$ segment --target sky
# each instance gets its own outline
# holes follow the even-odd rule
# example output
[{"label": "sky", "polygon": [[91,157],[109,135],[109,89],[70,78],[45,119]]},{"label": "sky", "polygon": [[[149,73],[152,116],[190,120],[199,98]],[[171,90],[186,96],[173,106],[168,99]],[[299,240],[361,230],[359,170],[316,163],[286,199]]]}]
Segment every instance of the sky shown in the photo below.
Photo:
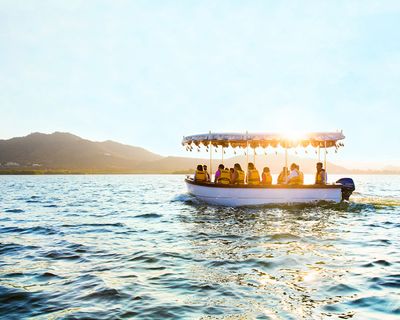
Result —
[{"label": "sky", "polygon": [[68,0],[60,1],[0,0],[0,139],[26,135],[32,132],[69,132],[94,141],[112,140],[141,147],[163,155],[187,155],[181,144],[182,136],[208,132],[333,131],[342,129],[346,137],[345,146],[331,161],[349,166],[400,165],[400,1],[190,1],[82,1]]}]

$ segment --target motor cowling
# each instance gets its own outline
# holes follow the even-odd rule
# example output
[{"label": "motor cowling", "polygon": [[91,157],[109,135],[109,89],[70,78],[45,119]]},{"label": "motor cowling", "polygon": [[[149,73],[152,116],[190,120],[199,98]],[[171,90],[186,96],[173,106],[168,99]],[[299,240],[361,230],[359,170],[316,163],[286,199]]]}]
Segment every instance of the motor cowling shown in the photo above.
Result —
[{"label": "motor cowling", "polygon": [[335,182],[342,185],[341,192],[342,190],[342,200],[349,200],[349,198],[354,190],[355,190],[355,184],[352,178],[342,178],[338,180]]}]

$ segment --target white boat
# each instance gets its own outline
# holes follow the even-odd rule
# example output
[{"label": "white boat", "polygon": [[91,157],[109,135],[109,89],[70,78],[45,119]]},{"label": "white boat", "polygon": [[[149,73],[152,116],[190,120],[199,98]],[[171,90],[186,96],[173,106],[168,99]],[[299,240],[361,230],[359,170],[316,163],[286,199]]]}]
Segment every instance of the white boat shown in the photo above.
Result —
[{"label": "white boat", "polygon": [[197,198],[211,205],[232,206],[231,207],[273,204],[315,203],[320,201],[324,201],[338,203],[342,201],[342,184],[320,185],[272,185],[268,186],[254,185],[222,185],[210,183],[204,183],[194,182],[193,179],[187,178],[185,181],[187,186],[188,192]]},{"label": "white boat", "polygon": [[[187,177],[185,181],[189,193],[204,202],[211,205],[236,207],[241,206],[253,206],[273,204],[290,204],[327,202],[338,203],[344,200],[349,200],[350,195],[355,189],[353,180],[349,178],[343,178],[332,184],[288,185],[284,184],[278,185],[256,185],[216,184],[208,182],[195,182],[193,178]],[[344,145],[338,141],[344,139],[342,132],[329,132],[327,133],[310,133],[302,136],[295,139],[274,133],[240,134],[230,133],[226,134],[222,133],[213,133],[184,137],[182,143],[189,151],[195,147],[199,148],[204,145],[210,153],[210,169],[211,167],[212,147],[238,147],[247,149],[247,157],[249,148],[266,147],[283,147],[285,151],[286,166],[287,168],[287,149],[300,146],[303,147],[311,146],[317,148],[320,155],[320,147],[324,148],[325,152],[324,161],[326,169],[326,149],[334,147],[337,149]]]}]

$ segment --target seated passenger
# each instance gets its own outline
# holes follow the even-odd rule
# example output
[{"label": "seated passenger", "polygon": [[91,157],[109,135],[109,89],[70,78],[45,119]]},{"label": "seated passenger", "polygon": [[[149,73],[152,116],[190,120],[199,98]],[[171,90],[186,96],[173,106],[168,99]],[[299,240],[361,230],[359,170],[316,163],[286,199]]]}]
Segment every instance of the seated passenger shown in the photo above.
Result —
[{"label": "seated passenger", "polygon": [[287,168],[288,167],[283,167],[282,171],[281,172],[278,177],[277,184],[285,184],[286,182],[287,177],[289,176],[289,172]]},{"label": "seated passenger", "polygon": [[262,175],[262,179],[261,184],[264,185],[271,185],[272,183],[272,177],[270,173],[270,169],[268,167],[264,167],[263,170]]},{"label": "seated passenger", "polygon": [[316,173],[315,180],[315,184],[326,184],[327,182],[327,175],[325,169],[323,169],[323,164],[320,162],[319,161],[316,165],[317,172]]},{"label": "seated passenger", "polygon": [[231,174],[229,168],[225,168],[220,171],[220,176],[218,178],[216,183],[221,184],[230,184],[231,180]]},{"label": "seated passenger", "polygon": [[299,165],[296,165],[296,168],[298,172],[299,176],[299,180],[300,184],[304,184],[304,175],[302,171],[300,171],[300,169]]},{"label": "seated passenger", "polygon": [[258,171],[255,167],[253,163],[249,162],[251,163],[248,163],[248,169],[247,174],[246,181],[248,184],[255,185],[260,184],[260,176]]},{"label": "seated passenger", "polygon": [[230,168],[230,177],[231,183],[233,180],[233,178],[234,168]]},{"label": "seated passenger", "polygon": [[211,182],[210,176],[207,170],[207,165],[203,165],[203,170],[206,174],[206,178],[207,180],[205,181],[210,182]]},{"label": "seated passenger", "polygon": [[217,181],[220,176],[221,172],[224,168],[224,166],[225,165],[221,164],[218,166],[218,170],[216,171],[214,179],[214,183],[217,183]]},{"label": "seated passenger", "polygon": [[290,169],[291,170],[289,175],[287,179],[287,184],[291,185],[295,185],[300,184],[300,177],[299,172],[297,169],[297,165],[294,163],[292,163]]},{"label": "seated passenger", "polygon": [[199,182],[205,182],[207,181],[207,177],[205,171],[204,173],[203,167],[202,165],[198,165],[194,177],[194,181]]},{"label": "seated passenger", "polygon": [[241,164],[236,163],[234,166],[234,171],[232,175],[232,178],[231,183],[236,184],[244,184],[245,178],[245,174],[240,165]]}]

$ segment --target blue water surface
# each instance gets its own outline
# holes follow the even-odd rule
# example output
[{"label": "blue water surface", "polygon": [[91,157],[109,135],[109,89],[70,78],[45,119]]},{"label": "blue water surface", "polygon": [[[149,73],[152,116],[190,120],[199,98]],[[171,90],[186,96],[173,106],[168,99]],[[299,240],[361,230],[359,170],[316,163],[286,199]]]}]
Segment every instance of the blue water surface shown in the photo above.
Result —
[{"label": "blue water surface", "polygon": [[0,176],[0,316],[4,319],[124,319],[128,318],[157,319],[400,319],[400,176],[353,176],[357,189],[347,204],[313,206],[280,206],[256,208],[233,208],[209,207],[186,194],[182,175],[66,175],[62,176]]}]

